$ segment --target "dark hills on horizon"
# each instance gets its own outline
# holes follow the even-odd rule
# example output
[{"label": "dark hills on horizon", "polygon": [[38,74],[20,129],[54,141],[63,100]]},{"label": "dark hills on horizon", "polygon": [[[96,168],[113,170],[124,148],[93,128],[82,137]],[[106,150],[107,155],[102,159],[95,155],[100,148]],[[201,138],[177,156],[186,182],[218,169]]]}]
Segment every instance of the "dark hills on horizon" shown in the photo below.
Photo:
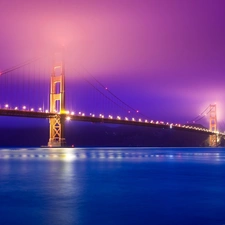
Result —
[{"label": "dark hills on horizon", "polygon": [[[171,129],[154,128],[123,125],[116,125],[102,124],[90,123],[74,122],[66,125],[66,141],[68,146],[83,147],[123,147],[127,146],[134,147],[140,146],[147,147],[201,147],[208,146],[207,141],[208,135],[187,131],[179,131]],[[43,145],[47,145],[48,139],[48,126],[38,126],[40,127],[8,128],[2,128],[0,131],[0,147],[39,147]]]}]

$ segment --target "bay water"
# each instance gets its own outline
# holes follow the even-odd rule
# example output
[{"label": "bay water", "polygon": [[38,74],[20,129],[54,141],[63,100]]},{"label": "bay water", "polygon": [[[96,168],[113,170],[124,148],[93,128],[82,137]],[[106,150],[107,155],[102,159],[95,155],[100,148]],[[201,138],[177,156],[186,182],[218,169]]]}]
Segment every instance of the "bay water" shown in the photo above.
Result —
[{"label": "bay water", "polygon": [[62,225],[125,225],[142,224],[165,225],[169,224],[174,225],[202,224],[207,225],[225,225],[225,148],[220,148],[0,148],[0,225],[14,224],[35,225]]}]

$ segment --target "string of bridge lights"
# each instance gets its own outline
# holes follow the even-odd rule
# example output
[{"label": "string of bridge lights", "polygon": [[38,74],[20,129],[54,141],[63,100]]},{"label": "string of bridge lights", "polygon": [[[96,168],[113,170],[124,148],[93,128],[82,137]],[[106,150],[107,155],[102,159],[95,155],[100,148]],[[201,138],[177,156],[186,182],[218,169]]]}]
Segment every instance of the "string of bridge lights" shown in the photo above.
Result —
[{"label": "string of bridge lights", "polygon": [[[166,122],[160,121],[146,120],[148,119],[142,120],[141,118],[137,119],[133,117],[130,120],[128,117],[124,117],[118,116],[115,117],[112,115],[105,116],[104,114],[98,114],[98,115],[91,113],[87,116],[84,112],[80,112],[76,113],[74,111],[70,112],[71,111],[65,111],[66,116],[66,120],[69,121],[72,119],[71,116],[82,117],[97,118],[101,118],[104,123],[104,119],[106,123],[107,122],[110,120],[116,120],[125,122],[131,122],[135,124],[142,123],[148,123],[157,125],[168,126],[168,128],[172,129],[173,127],[189,129],[190,130],[195,130],[213,133],[217,134],[220,132],[216,131],[210,131],[209,129],[198,127],[186,125],[177,124]],[[1,110],[16,111],[22,111],[40,113],[50,113],[48,109],[44,110],[41,107],[36,110],[33,108],[29,108],[25,106],[22,106],[22,108],[20,110],[19,107],[10,107],[9,104],[5,104],[3,108],[1,106],[0,108]],[[64,114],[56,111],[52,113],[59,114]]]}]

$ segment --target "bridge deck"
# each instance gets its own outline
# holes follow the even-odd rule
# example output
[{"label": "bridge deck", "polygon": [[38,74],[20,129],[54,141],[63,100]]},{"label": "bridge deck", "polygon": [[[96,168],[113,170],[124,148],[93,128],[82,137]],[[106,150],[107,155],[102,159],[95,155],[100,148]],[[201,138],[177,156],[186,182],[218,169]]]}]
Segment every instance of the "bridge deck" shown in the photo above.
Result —
[{"label": "bridge deck", "polygon": [[[142,121],[132,121],[127,119],[125,120],[119,119],[107,118],[88,116],[76,115],[60,114],[61,117],[63,117],[68,120],[79,121],[97,123],[104,123],[119,124],[128,125],[139,126],[152,127],[166,129],[173,129],[177,130],[184,131],[196,132],[210,135],[215,134],[225,136],[225,134],[223,133],[219,133],[213,132],[203,128],[181,125],[167,124],[156,122],[150,122],[146,120],[144,122]],[[38,111],[40,112],[24,110],[1,109],[0,109],[0,116],[13,116],[18,117],[39,118],[53,118],[59,114],[44,112]]]}]

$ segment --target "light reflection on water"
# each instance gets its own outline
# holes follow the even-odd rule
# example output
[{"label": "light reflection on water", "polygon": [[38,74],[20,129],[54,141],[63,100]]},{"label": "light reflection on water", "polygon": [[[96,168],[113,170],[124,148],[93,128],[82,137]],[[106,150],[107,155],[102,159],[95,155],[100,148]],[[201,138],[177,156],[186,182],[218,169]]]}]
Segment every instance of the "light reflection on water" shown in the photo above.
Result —
[{"label": "light reflection on water", "polygon": [[186,225],[193,224],[220,225],[225,224],[225,216],[224,212],[225,204],[224,198],[225,194],[225,149],[221,148],[96,148],[46,149],[42,148],[22,149],[9,149],[5,148],[0,150],[0,224],[11,224],[38,225],[42,224],[71,225],[102,225],[159,224],[179,224]]},{"label": "light reflection on water", "polygon": [[170,160],[177,161],[183,160],[186,161],[193,161],[224,162],[225,160],[225,149],[221,148],[182,148],[184,149],[176,148],[138,148],[138,150],[134,148],[126,149],[128,148],[88,148],[50,148],[48,149],[44,148],[28,149],[22,148],[24,149],[0,149],[0,159],[28,159],[26,160],[34,159],[57,160],[67,161],[82,160],[96,159],[111,160],[142,160],[149,161],[147,160],[164,161]]}]

